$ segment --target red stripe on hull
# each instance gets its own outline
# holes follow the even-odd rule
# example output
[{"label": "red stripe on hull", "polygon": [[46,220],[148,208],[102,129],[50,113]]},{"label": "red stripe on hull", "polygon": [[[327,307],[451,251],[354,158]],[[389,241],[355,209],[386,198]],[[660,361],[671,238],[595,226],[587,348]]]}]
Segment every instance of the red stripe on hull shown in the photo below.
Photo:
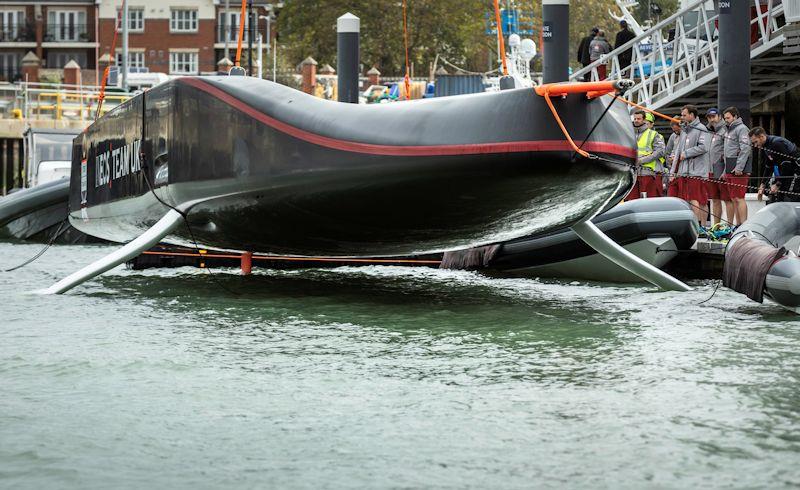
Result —
[{"label": "red stripe on hull", "polygon": [[[323,147],[350,152],[389,156],[441,156],[548,151],[573,151],[572,146],[565,140],[518,141],[474,144],[407,146],[381,145],[342,140],[311,133],[273,118],[259,111],[220,89],[198,79],[186,77],[179,80],[214,96],[253,118],[286,134]],[[636,158],[636,149],[612,143],[593,141],[584,143],[582,148],[590,152],[612,154],[628,158]],[[579,145],[583,142],[575,141]]]}]

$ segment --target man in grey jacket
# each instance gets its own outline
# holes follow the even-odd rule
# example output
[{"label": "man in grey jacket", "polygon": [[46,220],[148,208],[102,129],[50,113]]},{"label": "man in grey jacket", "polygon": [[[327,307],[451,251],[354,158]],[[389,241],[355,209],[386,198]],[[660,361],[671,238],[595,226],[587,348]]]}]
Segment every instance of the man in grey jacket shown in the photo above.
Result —
[{"label": "man in grey jacket", "polygon": [[733,226],[733,205],[728,194],[728,185],[722,180],[725,172],[725,163],[723,158],[725,138],[727,129],[717,108],[712,108],[707,111],[706,116],[710,133],[709,152],[710,172],[706,184],[712,220],[715,225],[721,221],[723,202],[725,203],[727,212],[726,219]]},{"label": "man in grey jacket", "polygon": [[743,122],[736,107],[727,107],[723,114],[727,128],[726,138],[724,144],[725,174],[724,178],[728,186],[728,193],[732,201],[728,209],[728,220],[730,221],[733,212],[736,226],[747,220],[748,212],[745,196],[750,175],[752,171],[752,152],[748,129]]},{"label": "man in grey jacket", "polygon": [[705,183],[709,173],[708,144],[708,131],[698,118],[698,109],[692,105],[686,105],[681,109],[682,131],[672,155],[672,164],[669,190],[668,195],[681,198],[690,203],[701,227],[705,222],[706,216],[705,207],[708,201]]}]

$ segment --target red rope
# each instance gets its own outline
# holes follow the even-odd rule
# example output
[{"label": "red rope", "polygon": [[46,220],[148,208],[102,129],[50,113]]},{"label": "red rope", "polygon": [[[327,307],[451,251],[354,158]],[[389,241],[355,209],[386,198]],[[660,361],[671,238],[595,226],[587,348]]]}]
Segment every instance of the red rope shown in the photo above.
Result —
[{"label": "red rope", "polygon": [[237,45],[237,49],[235,62],[235,66],[240,66],[240,60],[242,48],[244,28],[246,11],[246,0],[242,0],[241,7],[238,37]]},{"label": "red rope", "polygon": [[[104,70],[100,91],[98,104],[95,117],[95,121],[99,118],[105,95],[105,90],[111,65],[109,64]],[[111,51],[113,58],[113,64],[116,65],[116,46],[119,29],[120,28],[122,12],[120,11],[118,14],[115,24],[114,36],[112,42]]]},{"label": "red rope", "polygon": [[508,75],[508,71],[506,61],[504,40],[502,27],[500,10],[498,0],[494,0],[494,6],[497,28],[497,32],[500,49],[500,56],[502,61],[503,75],[506,76]]},{"label": "red rope", "polygon": [[409,66],[409,56],[408,39],[407,16],[407,1],[403,0],[403,28],[405,51],[405,74],[404,81],[406,97],[406,100],[410,100],[410,79],[409,75],[410,71]]}]

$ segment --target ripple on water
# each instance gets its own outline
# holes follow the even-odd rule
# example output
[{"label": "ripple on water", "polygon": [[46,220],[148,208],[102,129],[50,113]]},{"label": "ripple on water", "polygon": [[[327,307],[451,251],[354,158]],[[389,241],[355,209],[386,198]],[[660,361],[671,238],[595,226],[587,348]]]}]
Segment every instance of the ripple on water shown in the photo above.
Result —
[{"label": "ripple on water", "polygon": [[[692,293],[653,293],[648,287],[537,280],[488,278],[472,272],[380,267],[301,271],[258,270],[246,278],[231,270],[186,269],[133,271],[120,268],[61,297],[27,295],[109,250],[105,247],[55,247],[29,267],[2,278],[0,290],[7,306],[0,329],[0,483],[14,487],[137,487],[156,482],[171,487],[269,486],[458,487],[600,486],[629,487],[771,487],[799,484],[798,397],[800,321],[772,304],[759,305],[721,287],[705,305],[716,284],[697,281]],[[24,261],[37,247],[0,244],[0,256],[11,263]]]}]

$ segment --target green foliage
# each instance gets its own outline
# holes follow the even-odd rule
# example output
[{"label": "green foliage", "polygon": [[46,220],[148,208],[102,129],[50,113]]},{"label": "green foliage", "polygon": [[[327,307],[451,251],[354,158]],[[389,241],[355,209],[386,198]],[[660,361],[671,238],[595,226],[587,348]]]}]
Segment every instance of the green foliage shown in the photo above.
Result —
[{"label": "green foliage", "polygon": [[[288,59],[298,63],[309,55],[321,64],[328,63],[336,67],[336,19],[348,11],[361,18],[361,54],[364,71],[375,65],[384,76],[403,76],[405,63],[401,0],[286,0],[278,22],[281,45]],[[495,60],[496,41],[485,34],[486,14],[493,15],[493,2],[489,0],[408,0],[409,52],[410,62],[415,66],[415,76],[425,76],[437,54],[468,70],[482,72],[487,70],[489,57]],[[572,0],[570,7],[570,27],[571,63],[577,66],[575,51],[580,40],[594,25],[605,30],[607,39],[612,45],[619,26],[609,15],[608,10],[618,13],[614,0]],[[534,12],[534,22],[537,32],[541,26],[541,0],[513,0],[511,4],[522,10]],[[663,11],[662,19],[674,12],[679,0],[657,0]],[[642,0],[637,12],[640,22],[647,19],[647,0]],[[508,0],[500,0],[501,6],[505,6]]]}]

